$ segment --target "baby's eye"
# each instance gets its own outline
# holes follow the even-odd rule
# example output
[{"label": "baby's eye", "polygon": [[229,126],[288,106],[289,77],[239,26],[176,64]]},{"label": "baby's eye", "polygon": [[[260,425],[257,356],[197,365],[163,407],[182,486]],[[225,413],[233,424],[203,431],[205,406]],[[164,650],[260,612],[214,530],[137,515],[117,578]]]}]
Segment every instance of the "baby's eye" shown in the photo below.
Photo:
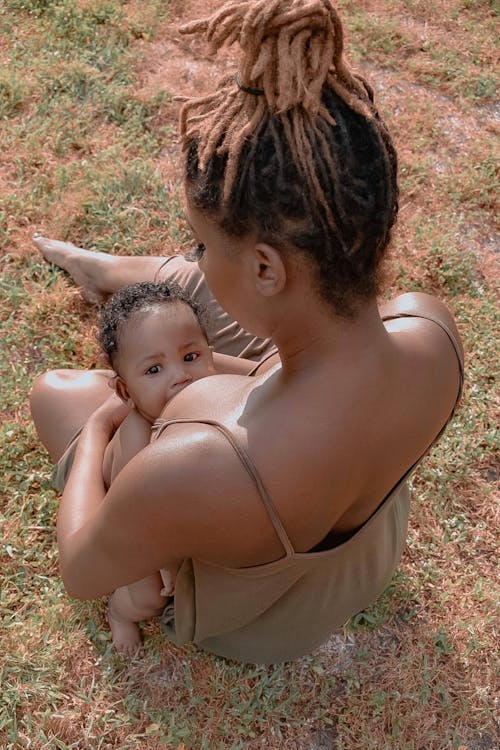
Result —
[{"label": "baby's eye", "polygon": [[205,251],[205,245],[202,243],[198,243],[191,251],[186,254],[186,259],[193,262],[198,262],[202,258]]},{"label": "baby's eye", "polygon": [[190,362],[195,360],[200,356],[199,353],[195,352],[190,352],[184,356],[184,361],[186,362]]},{"label": "baby's eye", "polygon": [[146,372],[146,374],[157,374],[159,373],[161,369],[159,365],[152,365]]}]

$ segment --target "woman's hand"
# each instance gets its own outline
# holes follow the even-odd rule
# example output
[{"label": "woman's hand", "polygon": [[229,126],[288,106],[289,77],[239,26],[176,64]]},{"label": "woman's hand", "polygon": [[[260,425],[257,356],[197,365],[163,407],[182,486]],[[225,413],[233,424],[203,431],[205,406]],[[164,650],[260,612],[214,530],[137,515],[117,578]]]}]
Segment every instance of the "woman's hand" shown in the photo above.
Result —
[{"label": "woman's hand", "polygon": [[91,415],[87,423],[90,429],[94,428],[98,429],[107,435],[109,441],[131,410],[116,394],[113,394],[99,407]]}]

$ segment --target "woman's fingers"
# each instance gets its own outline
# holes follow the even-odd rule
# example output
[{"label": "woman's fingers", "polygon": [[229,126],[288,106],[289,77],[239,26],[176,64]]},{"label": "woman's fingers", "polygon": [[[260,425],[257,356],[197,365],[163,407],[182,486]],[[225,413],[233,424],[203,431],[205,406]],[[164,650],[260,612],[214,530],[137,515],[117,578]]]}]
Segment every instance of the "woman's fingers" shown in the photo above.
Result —
[{"label": "woman's fingers", "polygon": [[90,419],[108,430],[110,436],[115,432],[132,409],[120,399],[116,394],[112,394],[91,416]]}]

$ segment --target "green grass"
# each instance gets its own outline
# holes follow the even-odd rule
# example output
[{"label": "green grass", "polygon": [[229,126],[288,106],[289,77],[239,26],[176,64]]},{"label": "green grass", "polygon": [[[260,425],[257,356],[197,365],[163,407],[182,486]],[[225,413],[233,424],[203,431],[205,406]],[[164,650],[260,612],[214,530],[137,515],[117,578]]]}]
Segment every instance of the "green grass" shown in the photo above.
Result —
[{"label": "green grass", "polygon": [[351,0],[343,0],[338,4],[345,12],[351,53],[356,61],[369,58],[387,67],[413,74],[418,81],[454,97],[480,103],[494,101],[498,91],[498,78],[495,68],[495,51],[497,47],[497,25],[498,3],[485,0],[448,3],[444,0],[389,0],[383,3],[358,3]]},{"label": "green grass", "polygon": [[[0,8],[0,63],[0,114],[0,327],[1,563],[0,746],[10,749],[153,750],[244,749],[347,750],[492,750],[497,744],[493,714],[495,629],[494,582],[497,540],[494,493],[498,475],[495,383],[498,379],[498,273],[491,254],[496,192],[495,124],[487,116],[495,75],[490,53],[497,5],[487,2],[414,0],[358,3],[344,0],[348,50],[386,78],[378,96],[400,149],[401,209],[391,260],[391,291],[425,290],[444,298],[457,316],[468,356],[464,401],[452,425],[412,479],[413,500],[407,549],[399,570],[385,593],[313,656],[273,668],[239,666],[191,649],[167,646],[156,623],[147,624],[146,658],[127,665],[113,654],[102,601],[81,603],[68,599],[58,575],[54,525],[58,499],[51,487],[51,466],[30,421],[27,398],[34,376],[50,367],[99,365],[92,330],[96,312],[79,298],[66,275],[45,264],[28,245],[33,229],[107,252],[157,254],[188,243],[176,180],[165,178],[161,156],[176,153],[171,92],[142,86],[138,71],[151,45],[165,39],[169,6],[159,0],[135,3],[65,0],[5,0]],[[429,29],[422,45],[415,28]]]}]

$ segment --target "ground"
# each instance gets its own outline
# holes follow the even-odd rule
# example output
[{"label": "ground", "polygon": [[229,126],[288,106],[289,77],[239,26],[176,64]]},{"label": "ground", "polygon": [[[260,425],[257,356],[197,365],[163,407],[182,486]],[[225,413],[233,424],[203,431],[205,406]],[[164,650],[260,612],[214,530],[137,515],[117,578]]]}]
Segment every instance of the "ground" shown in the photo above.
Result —
[{"label": "ground", "polygon": [[5,572],[0,603],[3,630],[0,744],[7,748],[151,749],[256,748],[311,750],[492,750],[499,745],[495,716],[495,592],[498,540],[498,473],[495,383],[499,357],[494,325],[498,321],[497,210],[499,110],[496,93],[498,4],[484,0],[342,0],[348,54],[372,85],[397,146],[400,160],[401,209],[387,270],[386,294],[413,288],[436,293],[455,313],[467,350],[467,381],[462,407],[446,435],[412,480],[413,501],[407,547],[399,571],[382,598],[310,657],[276,668],[243,667],[204,655],[193,648],[167,647],[156,624],[147,625],[146,658],[128,665],[112,656],[102,602],[83,604],[68,600],[58,577],[54,526],[57,498],[50,485],[50,465],[28,418],[27,395],[34,375],[52,366],[96,366],[99,357],[92,333],[96,310],[84,302],[67,277],[42,261],[29,241],[34,231],[108,252],[161,254],[188,248],[190,241],[179,200],[178,142],[175,135],[179,103],[172,98],[214,88],[219,74],[235,67],[229,50],[215,60],[204,43],[179,35],[178,24],[210,12],[221,3],[189,1],[5,0],[0,10],[0,237],[2,272],[0,281],[2,496],[2,562]]}]

